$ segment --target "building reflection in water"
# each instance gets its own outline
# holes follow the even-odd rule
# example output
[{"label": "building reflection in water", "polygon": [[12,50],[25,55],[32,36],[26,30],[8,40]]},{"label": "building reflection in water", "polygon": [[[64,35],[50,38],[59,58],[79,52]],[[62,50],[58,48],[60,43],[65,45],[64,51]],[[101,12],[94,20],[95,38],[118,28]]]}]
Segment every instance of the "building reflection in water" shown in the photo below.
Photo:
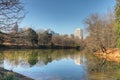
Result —
[{"label": "building reflection in water", "polygon": [[[99,65],[102,60],[103,63],[103,59],[100,59],[90,54],[82,54],[78,51],[72,50],[25,50],[15,51],[11,51],[7,50],[9,51],[4,51],[0,53],[0,67],[2,67],[6,69],[11,70],[15,72],[19,73],[37,80],[41,79],[40,80],[57,80],[54,78],[56,77],[61,79],[56,79],[59,80],[94,80],[92,79],[88,79],[92,77],[89,76],[96,76],[94,73],[100,71],[98,72],[104,71],[109,72],[114,70],[112,69],[118,68],[119,64],[116,64],[116,66],[113,65],[112,62],[106,62],[101,68],[100,65]],[[98,76],[97,75],[96,79],[93,79],[96,80],[98,79]],[[106,80],[111,80],[109,79],[103,79]],[[114,80],[116,79],[111,79]]]},{"label": "building reflection in water", "polygon": [[77,54],[75,55],[74,56],[74,60],[76,65],[79,65],[83,63],[82,58],[83,57],[79,54],[80,55]]},{"label": "building reflection in water", "polygon": [[11,51],[6,52],[6,50],[4,53],[3,60],[1,60],[1,67],[7,68],[7,70],[9,66],[9,69],[13,69],[19,66],[26,68],[27,68],[31,67],[35,65],[40,67],[43,66],[47,65],[48,63],[52,63],[51,62],[56,60],[57,61],[61,60],[62,59],[67,59],[71,60],[70,59],[74,60],[75,64],[78,65],[82,64],[84,61],[84,55],[79,52],[75,51],[68,51],[70,50],[64,51],[61,50],[57,51],[52,51],[52,53],[50,52],[43,53],[46,51],[41,52],[39,51],[27,51],[15,52],[17,51],[13,52],[13,50],[11,55]]},{"label": "building reflection in water", "polygon": [[[84,75],[85,77],[87,73],[86,69],[86,63],[84,62],[84,58],[83,53],[82,55],[79,51],[71,50],[40,50],[27,50],[23,51],[4,51],[3,54],[4,54],[2,60],[0,60],[4,62],[0,64],[3,65],[3,68],[17,72],[24,75],[29,76],[35,79],[42,78],[44,78],[44,76],[51,76],[52,78],[56,75],[60,77],[61,78],[65,78],[63,77],[69,76],[66,78],[70,78],[74,77],[75,80],[81,80],[78,78],[84,78]],[[80,75],[82,76],[77,76]],[[80,66],[77,66],[78,65]],[[44,74],[46,75],[43,75]]]}]

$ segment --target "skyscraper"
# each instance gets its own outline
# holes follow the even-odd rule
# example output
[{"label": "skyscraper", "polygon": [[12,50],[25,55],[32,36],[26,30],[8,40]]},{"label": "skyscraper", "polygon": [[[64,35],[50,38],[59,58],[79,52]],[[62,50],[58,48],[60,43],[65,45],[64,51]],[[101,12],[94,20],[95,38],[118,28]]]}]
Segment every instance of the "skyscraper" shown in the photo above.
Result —
[{"label": "skyscraper", "polygon": [[79,28],[76,29],[74,34],[75,38],[83,39],[83,30]]},{"label": "skyscraper", "polygon": [[17,33],[18,31],[18,23],[16,22],[12,30],[13,33]]}]

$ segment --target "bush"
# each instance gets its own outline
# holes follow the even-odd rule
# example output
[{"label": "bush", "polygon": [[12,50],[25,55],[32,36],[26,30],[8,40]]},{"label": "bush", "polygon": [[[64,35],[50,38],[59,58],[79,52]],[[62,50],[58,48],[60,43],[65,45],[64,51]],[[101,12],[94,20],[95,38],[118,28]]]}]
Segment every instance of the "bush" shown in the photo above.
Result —
[{"label": "bush", "polygon": [[19,79],[15,77],[12,73],[8,73],[3,77],[4,78],[0,80],[19,80]]}]

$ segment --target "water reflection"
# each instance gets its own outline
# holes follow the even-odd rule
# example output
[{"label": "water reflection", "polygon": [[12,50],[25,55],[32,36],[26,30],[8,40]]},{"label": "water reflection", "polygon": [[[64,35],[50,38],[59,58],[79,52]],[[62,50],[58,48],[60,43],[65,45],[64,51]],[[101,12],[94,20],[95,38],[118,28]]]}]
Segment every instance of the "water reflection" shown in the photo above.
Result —
[{"label": "water reflection", "polygon": [[51,50],[41,50],[43,51],[39,50],[31,50],[27,51],[4,51],[4,56],[0,56],[3,57],[5,57],[0,59],[4,59],[4,63],[9,63],[9,65],[13,65],[13,67],[15,67],[21,64],[21,66],[26,67],[24,66],[29,65],[29,67],[31,67],[37,64],[38,65],[42,66],[43,65],[48,65],[46,64],[50,63],[55,60],[58,61],[62,59],[73,59],[76,65],[78,65],[82,64],[83,60],[83,56],[80,56],[83,54],[76,53],[72,51],[65,51],[63,52],[62,50],[54,51],[51,52]]},{"label": "water reflection", "polygon": [[[0,67],[2,67],[6,69],[11,70],[32,78],[36,80],[114,80],[119,79],[120,71],[118,71],[120,67],[120,64],[106,61],[106,60],[98,58],[95,56],[91,54],[85,54],[75,50],[13,50],[7,50],[9,51],[4,51],[0,52]],[[112,77],[111,75],[112,73]]]},{"label": "water reflection", "polygon": [[118,63],[111,62],[101,58],[99,58],[92,54],[87,54],[86,56],[85,54],[87,61],[86,62],[88,70],[89,74],[88,72],[89,76],[89,79],[92,80],[119,80],[120,78],[120,64]]},{"label": "water reflection", "polygon": [[1,63],[5,69],[11,70],[27,76],[37,80],[67,80],[84,80],[88,77],[84,77],[89,75],[87,75],[87,70],[86,63],[84,57],[84,55],[77,51],[73,50],[24,50],[12,51],[8,50],[10,51],[2,51],[4,52],[0,54],[2,55],[0,59],[2,63]]}]

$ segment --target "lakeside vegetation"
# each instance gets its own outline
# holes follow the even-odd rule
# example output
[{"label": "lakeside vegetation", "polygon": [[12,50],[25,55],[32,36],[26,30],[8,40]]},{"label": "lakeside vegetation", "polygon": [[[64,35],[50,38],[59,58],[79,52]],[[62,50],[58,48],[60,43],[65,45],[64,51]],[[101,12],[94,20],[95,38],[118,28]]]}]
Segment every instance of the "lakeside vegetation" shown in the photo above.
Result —
[{"label": "lakeside vegetation", "polygon": [[34,80],[27,77],[14,72],[7,70],[6,70],[2,68],[0,68],[0,80]]},{"label": "lakeside vegetation", "polygon": [[73,48],[77,49],[81,48],[82,49],[84,45],[82,44],[84,43],[83,40],[78,38],[74,37],[74,35],[60,35],[50,30],[42,31],[37,31],[37,32],[32,29],[33,28],[29,28],[25,30],[19,32],[6,34],[4,33],[0,33],[2,36],[2,40],[0,41],[0,45],[3,47],[7,48],[11,48],[15,49],[13,48],[22,49],[20,48],[24,49],[29,48],[31,49],[32,48],[36,49],[34,48],[39,49],[51,49],[49,48],[54,49],[69,49]]}]

